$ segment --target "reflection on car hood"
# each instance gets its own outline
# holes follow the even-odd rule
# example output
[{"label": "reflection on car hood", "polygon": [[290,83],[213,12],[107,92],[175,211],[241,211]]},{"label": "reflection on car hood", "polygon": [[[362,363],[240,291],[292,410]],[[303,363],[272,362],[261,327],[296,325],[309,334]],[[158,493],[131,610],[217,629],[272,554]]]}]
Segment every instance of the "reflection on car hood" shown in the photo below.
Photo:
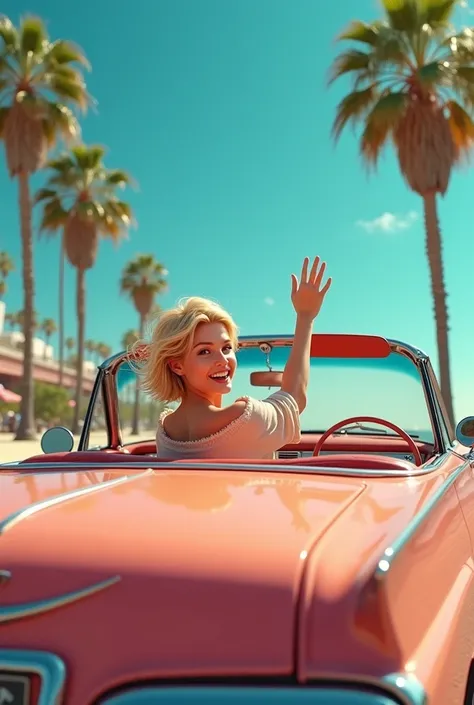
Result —
[{"label": "reflection on car hood", "polygon": [[[0,481],[0,522],[34,502],[44,502],[35,513],[16,515],[16,523],[7,524],[0,538],[0,570],[9,570],[12,578],[0,585],[0,647],[46,649],[59,654],[82,673],[72,687],[71,705],[82,705],[96,695],[95,688],[122,678],[153,677],[201,673],[291,674],[294,667],[295,612],[300,581],[307,553],[332,521],[364,492],[364,484],[358,479],[236,472],[179,470],[137,475],[132,481],[105,485],[103,473],[49,473],[34,475],[1,474]],[[21,619],[21,607],[100,584],[116,576],[120,579],[97,592],[75,599],[70,604]],[[74,490],[78,483],[85,487],[96,481],[101,489],[48,506],[48,499]],[[17,607],[17,618],[1,624],[2,609]],[[109,480],[118,480],[121,475],[108,473]]]}]

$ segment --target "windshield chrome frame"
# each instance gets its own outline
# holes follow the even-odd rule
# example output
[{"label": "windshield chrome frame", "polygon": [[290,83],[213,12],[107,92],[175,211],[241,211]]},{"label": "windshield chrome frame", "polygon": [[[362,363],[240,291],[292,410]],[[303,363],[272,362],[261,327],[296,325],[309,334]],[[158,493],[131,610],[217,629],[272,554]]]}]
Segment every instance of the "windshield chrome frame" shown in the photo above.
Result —
[{"label": "windshield chrome frame", "polygon": [[[119,402],[116,381],[116,376],[120,367],[127,359],[129,354],[126,350],[113,355],[98,366],[98,374],[85,417],[81,436],[78,447],[79,451],[86,450],[90,432],[91,421],[93,417],[95,402],[100,389],[102,390],[106,421],[106,428],[109,448],[116,449],[123,447],[123,440],[121,432],[119,417]],[[435,455],[443,455],[447,450],[443,428],[448,432],[450,439],[454,438],[452,427],[447,416],[437,380],[428,355],[418,348],[397,340],[386,339],[390,346],[391,351],[405,356],[414,364],[418,371],[427,406],[434,437]],[[265,343],[275,347],[291,347],[294,335],[269,335],[267,336],[242,336],[239,340],[239,348],[246,348],[257,347]]]}]

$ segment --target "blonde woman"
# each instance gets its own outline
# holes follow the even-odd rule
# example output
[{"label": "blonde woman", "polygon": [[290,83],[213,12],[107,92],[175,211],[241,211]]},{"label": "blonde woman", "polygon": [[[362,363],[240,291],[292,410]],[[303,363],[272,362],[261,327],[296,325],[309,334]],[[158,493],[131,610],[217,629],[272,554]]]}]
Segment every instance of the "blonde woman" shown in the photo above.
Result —
[{"label": "blonde woman", "polygon": [[158,457],[170,459],[213,458],[271,458],[280,447],[300,440],[300,415],[305,407],[310,364],[310,344],[314,320],[332,283],[330,277],[322,287],[325,265],[316,257],[309,272],[309,258],[304,259],[300,280],[292,273],[291,299],[296,313],[294,341],[283,375],[281,389],[262,400],[246,397],[240,398],[227,406],[222,405],[223,395],[230,393],[237,364],[235,353],[238,346],[237,327],[230,315],[214,302],[198,297],[189,298],[184,304],[164,313],[153,331],[149,356],[142,371],[144,389],[154,398],[167,402],[180,401],[178,409],[164,411],[160,417],[156,437]]}]

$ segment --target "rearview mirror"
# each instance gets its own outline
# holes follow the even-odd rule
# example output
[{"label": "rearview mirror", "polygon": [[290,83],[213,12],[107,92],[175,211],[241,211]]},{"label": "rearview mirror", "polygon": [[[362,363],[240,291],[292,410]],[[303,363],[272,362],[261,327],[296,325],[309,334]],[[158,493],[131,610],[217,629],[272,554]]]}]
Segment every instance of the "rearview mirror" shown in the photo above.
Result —
[{"label": "rearview mirror", "polygon": [[474,416],[468,416],[463,419],[457,424],[456,429],[456,438],[458,442],[467,447],[474,447]]},{"label": "rearview mirror", "polygon": [[282,383],[283,376],[283,372],[279,371],[261,371],[257,372],[252,372],[250,375],[250,381],[253,386],[262,387],[276,387],[280,388]]},{"label": "rearview mirror", "polygon": [[70,430],[65,427],[59,426],[48,429],[41,438],[41,449],[45,454],[57,452],[70,452],[74,446],[74,437]]}]

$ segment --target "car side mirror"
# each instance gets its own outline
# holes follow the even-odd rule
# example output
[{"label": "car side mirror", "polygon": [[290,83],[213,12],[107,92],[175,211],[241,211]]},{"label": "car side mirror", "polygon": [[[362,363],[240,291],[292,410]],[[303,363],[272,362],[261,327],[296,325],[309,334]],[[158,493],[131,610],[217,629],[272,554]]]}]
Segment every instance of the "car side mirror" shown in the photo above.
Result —
[{"label": "car side mirror", "polygon": [[46,454],[58,452],[70,452],[74,446],[74,437],[70,430],[65,427],[59,426],[48,429],[41,438],[41,449]]},{"label": "car side mirror", "polygon": [[464,418],[457,424],[455,433],[457,441],[461,444],[465,446],[470,448],[474,448],[474,416],[469,416]]}]

